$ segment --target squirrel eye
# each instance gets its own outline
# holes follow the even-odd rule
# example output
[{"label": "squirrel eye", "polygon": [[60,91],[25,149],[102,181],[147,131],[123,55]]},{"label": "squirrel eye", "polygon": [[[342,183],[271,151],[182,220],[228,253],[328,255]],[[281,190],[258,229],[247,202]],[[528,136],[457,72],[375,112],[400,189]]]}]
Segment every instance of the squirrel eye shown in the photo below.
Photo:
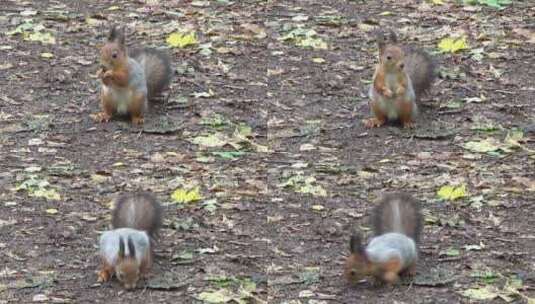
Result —
[{"label": "squirrel eye", "polygon": [[117,54],[118,56],[117,52],[113,52],[112,54],[112,58],[115,58],[113,59],[117,58]]},{"label": "squirrel eye", "polygon": [[386,56],[387,61],[388,60],[391,60],[393,58],[390,56]]},{"label": "squirrel eye", "polygon": [[403,69],[404,68],[404,64],[400,64],[400,68]]}]

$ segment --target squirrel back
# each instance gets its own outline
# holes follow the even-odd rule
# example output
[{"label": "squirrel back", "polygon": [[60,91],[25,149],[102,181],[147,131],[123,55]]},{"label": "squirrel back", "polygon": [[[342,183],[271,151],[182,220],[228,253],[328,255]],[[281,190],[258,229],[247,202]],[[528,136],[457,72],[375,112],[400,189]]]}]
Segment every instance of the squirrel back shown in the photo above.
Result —
[{"label": "squirrel back", "polygon": [[417,244],[419,241],[420,235],[422,228],[422,221],[419,204],[412,196],[406,193],[401,192],[399,193],[391,193],[385,194],[380,198],[379,203],[374,210],[372,220],[372,226],[376,237],[390,232],[395,232],[403,234],[414,240]]},{"label": "squirrel back", "polygon": [[384,53],[387,49],[398,49],[404,53],[404,64],[405,70],[411,81],[417,99],[419,99],[425,92],[429,90],[433,81],[436,76],[436,63],[429,54],[422,50],[412,46],[403,46],[399,44],[397,36],[393,31],[389,31],[388,35],[381,32],[377,34],[377,41],[379,48],[380,54]]},{"label": "squirrel back", "polygon": [[130,228],[147,232],[149,236],[153,238],[157,237],[160,228],[162,223],[162,210],[160,205],[152,195],[146,192],[135,192],[121,195],[117,199],[112,215],[112,225],[114,229],[121,228]]},{"label": "squirrel back", "polygon": [[135,288],[139,279],[143,275],[150,269],[152,262],[152,255],[150,238],[147,232],[129,228],[121,228],[113,230],[107,231],[101,235],[99,244],[101,260],[102,260],[102,268],[99,273],[99,282],[106,282],[114,273],[119,281],[121,281],[126,289],[131,289]]},{"label": "squirrel back", "polygon": [[145,74],[146,81],[148,92],[148,100],[152,99],[159,94],[169,85],[172,74],[170,59],[166,53],[157,49],[145,47],[146,48],[136,48],[131,51],[129,55],[142,66]]}]

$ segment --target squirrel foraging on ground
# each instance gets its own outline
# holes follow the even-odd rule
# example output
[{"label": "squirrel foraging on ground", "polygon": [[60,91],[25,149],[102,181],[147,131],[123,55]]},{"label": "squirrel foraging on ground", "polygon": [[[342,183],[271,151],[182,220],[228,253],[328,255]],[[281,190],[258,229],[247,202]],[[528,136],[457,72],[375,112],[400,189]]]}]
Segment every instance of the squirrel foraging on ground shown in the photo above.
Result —
[{"label": "squirrel foraging on ground", "polygon": [[126,48],[124,29],[113,27],[109,33],[107,41],[100,50],[100,60],[101,68],[97,74],[101,82],[100,102],[102,111],[90,116],[97,122],[108,122],[114,114],[129,115],[133,124],[142,124],[144,120],[144,115],[148,107],[148,100],[153,99],[169,85],[172,73],[169,57],[164,52],[151,48],[140,48],[130,51]]},{"label": "squirrel foraging on ground", "polygon": [[107,231],[102,234],[100,238],[100,250],[101,266],[98,276],[98,282],[106,282],[115,274],[120,282],[122,282],[126,289],[131,289],[135,288],[139,279],[148,273],[152,265],[153,257],[153,246],[154,242],[162,223],[162,211],[160,205],[153,196],[148,193],[141,192],[139,193],[130,193],[122,195],[117,199],[112,215],[112,230]]},{"label": "squirrel foraging on ground", "polygon": [[393,284],[397,282],[400,274],[414,275],[418,254],[417,246],[422,228],[422,220],[418,202],[407,193],[393,193],[384,195],[380,200],[379,205],[373,210],[372,221],[374,236],[365,247],[359,234],[355,232],[350,238],[350,256],[346,259],[344,274],[348,281],[355,283],[370,275],[378,281]]},{"label": "squirrel foraging on ground", "polygon": [[415,48],[400,45],[394,32],[390,31],[388,38],[384,33],[377,34],[377,42],[379,50],[379,61],[374,72],[373,81],[369,89],[369,103],[371,112],[374,117],[364,120],[365,126],[369,128],[380,127],[388,120],[399,120],[405,129],[414,127],[416,117],[418,113],[417,102],[422,95],[429,89],[435,76],[435,61],[425,52]]}]

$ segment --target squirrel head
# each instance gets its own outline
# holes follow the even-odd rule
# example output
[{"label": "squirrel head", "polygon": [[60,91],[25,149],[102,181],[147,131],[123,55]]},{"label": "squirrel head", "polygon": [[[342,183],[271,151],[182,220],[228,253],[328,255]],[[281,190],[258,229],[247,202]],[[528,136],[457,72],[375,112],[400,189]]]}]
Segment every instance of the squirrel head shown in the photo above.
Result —
[{"label": "squirrel head", "polygon": [[346,259],[345,266],[344,274],[347,280],[350,282],[356,283],[372,273],[372,265],[368,258],[360,236],[358,233],[354,233],[351,237],[350,242],[350,256]]},{"label": "squirrel head", "polygon": [[393,72],[400,71],[404,69],[404,62],[405,54],[402,48],[398,43],[398,39],[395,33],[391,30],[387,33],[381,32],[377,33],[376,37],[379,50],[379,60],[381,65],[385,67],[389,71]]},{"label": "squirrel head", "polygon": [[135,251],[135,247],[132,240],[129,236],[127,240],[128,249],[129,251],[127,256],[125,253],[125,245],[124,241],[121,236],[119,242],[119,247],[118,260],[116,268],[116,275],[118,279],[124,286],[127,290],[135,288],[139,279],[140,275],[140,266],[136,258]]},{"label": "squirrel head", "polygon": [[100,57],[101,65],[106,69],[112,69],[117,67],[125,63],[127,59],[127,53],[126,49],[125,40],[124,28],[118,28],[114,26],[110,31],[108,35],[107,41],[101,49],[100,53]]},{"label": "squirrel head", "polygon": [[388,71],[401,71],[405,68],[404,62],[405,54],[403,50],[400,46],[396,45],[386,45],[380,53],[380,64]]}]

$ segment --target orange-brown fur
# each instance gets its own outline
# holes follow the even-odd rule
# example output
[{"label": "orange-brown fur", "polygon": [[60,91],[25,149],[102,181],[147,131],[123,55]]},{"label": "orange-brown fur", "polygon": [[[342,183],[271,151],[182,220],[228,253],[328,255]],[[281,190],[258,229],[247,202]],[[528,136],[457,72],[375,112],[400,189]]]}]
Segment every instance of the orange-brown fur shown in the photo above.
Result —
[{"label": "orange-brown fur", "polygon": [[106,257],[101,257],[101,265],[100,270],[98,274],[98,281],[101,282],[106,282],[112,277],[115,272],[115,267],[112,265],[108,264],[105,258]]},{"label": "orange-brown fur", "polygon": [[[109,32],[108,40],[100,49],[100,59],[101,69],[98,73],[98,77],[107,88],[107,90],[101,89],[101,105],[102,111],[90,116],[97,122],[108,122],[117,111],[117,100],[114,100],[114,93],[118,91],[123,93],[125,88],[132,92],[128,98],[127,112],[130,116],[132,123],[141,125],[144,121],[144,112],[147,107],[147,100],[155,97],[164,89],[168,86],[172,73],[169,57],[164,52],[150,48],[134,49],[131,57],[127,50],[123,29],[114,28]],[[133,61],[136,63],[135,69],[132,67]],[[143,72],[136,67],[138,63]],[[139,80],[142,80],[143,86],[140,86]]]},{"label": "orange-brown fur", "polygon": [[144,120],[143,110],[146,97],[142,94],[134,94],[134,98],[130,104],[129,105],[128,110],[130,114],[132,123],[137,125],[142,124],[143,124]]}]

